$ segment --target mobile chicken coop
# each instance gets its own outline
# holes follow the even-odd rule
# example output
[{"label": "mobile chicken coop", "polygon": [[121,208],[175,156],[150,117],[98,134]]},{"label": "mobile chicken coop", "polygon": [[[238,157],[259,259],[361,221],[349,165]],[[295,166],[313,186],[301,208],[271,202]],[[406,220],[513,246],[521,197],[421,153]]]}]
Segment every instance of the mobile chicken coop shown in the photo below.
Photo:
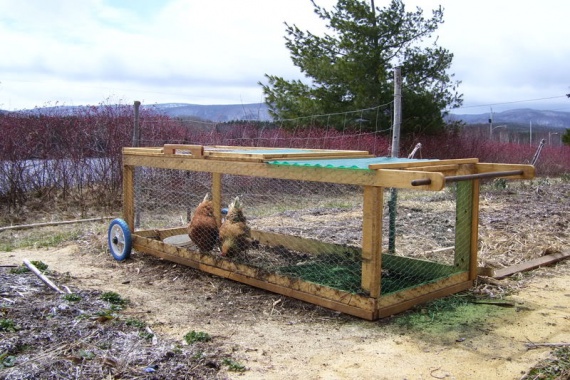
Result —
[{"label": "mobile chicken coop", "polygon": [[[119,261],[128,258],[132,249],[236,281],[370,320],[395,314],[420,303],[468,289],[477,277],[477,259],[480,180],[486,178],[531,179],[534,175],[534,167],[530,165],[479,163],[477,158],[441,160],[374,157],[365,151],[186,145],[165,144],[162,148],[123,148],[123,219],[114,219],[109,226],[108,240],[112,256]],[[199,249],[189,237],[187,227],[194,211],[207,193],[211,194],[214,218],[219,227],[224,218],[223,210],[235,196],[239,196],[252,238],[258,243],[238,255],[222,256],[217,246],[207,253]],[[384,193],[390,189],[398,189],[396,225],[387,222],[390,217]],[[392,232],[397,243],[395,249],[386,249],[387,237]]]}]

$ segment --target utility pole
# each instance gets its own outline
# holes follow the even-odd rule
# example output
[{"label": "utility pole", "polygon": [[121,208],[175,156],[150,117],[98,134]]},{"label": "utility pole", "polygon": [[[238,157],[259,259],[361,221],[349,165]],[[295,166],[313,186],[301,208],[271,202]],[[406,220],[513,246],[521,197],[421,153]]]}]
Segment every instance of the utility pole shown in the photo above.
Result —
[{"label": "utility pole", "polygon": [[493,114],[492,107],[490,107],[490,113],[488,121],[489,120],[490,135],[490,139],[492,139],[493,123]]},{"label": "utility pole", "polygon": [[532,146],[532,119],[530,122],[530,126],[529,135],[530,146]]},{"label": "utility pole", "polygon": [[391,157],[399,157],[400,133],[400,129],[402,117],[401,102],[402,98],[401,85],[402,85],[401,68],[397,66],[394,70],[394,113],[393,130],[391,152]]},{"label": "utility pole", "polygon": [[[392,136],[391,157],[396,158],[399,156],[400,137],[400,129],[402,117],[401,102],[402,95],[401,88],[402,84],[401,69],[399,66],[394,69],[394,116]],[[395,226],[396,222],[397,190],[395,187],[390,189],[391,196],[388,203],[389,209],[389,253],[395,253],[396,228]]]}]

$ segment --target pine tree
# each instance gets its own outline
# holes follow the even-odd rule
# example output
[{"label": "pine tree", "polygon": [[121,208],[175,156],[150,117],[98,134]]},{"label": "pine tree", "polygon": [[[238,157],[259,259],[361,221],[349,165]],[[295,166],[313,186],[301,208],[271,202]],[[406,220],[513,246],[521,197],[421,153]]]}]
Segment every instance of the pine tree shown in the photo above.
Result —
[{"label": "pine tree", "polygon": [[[268,84],[261,83],[267,103],[273,116],[280,119],[287,119],[319,114],[327,114],[371,108],[390,103],[393,98],[393,68],[399,65],[402,69],[403,81],[403,116],[402,133],[438,133],[444,129],[444,117],[448,109],[461,106],[463,96],[457,92],[458,82],[452,80],[453,74],[447,74],[452,62],[453,54],[437,45],[437,39],[426,44],[443,20],[443,11],[441,7],[433,11],[432,18],[424,18],[422,9],[418,8],[413,12],[407,12],[403,0],[393,0],[384,8],[379,8],[359,0],[338,0],[337,5],[331,10],[324,9],[311,0],[316,14],[326,22],[331,33],[319,36],[286,23],[286,46],[289,50],[293,62],[310,81],[310,85],[300,80],[286,80],[278,76],[265,74]],[[374,121],[380,116],[380,124],[389,128],[391,121],[390,111],[380,115],[369,115]]]}]

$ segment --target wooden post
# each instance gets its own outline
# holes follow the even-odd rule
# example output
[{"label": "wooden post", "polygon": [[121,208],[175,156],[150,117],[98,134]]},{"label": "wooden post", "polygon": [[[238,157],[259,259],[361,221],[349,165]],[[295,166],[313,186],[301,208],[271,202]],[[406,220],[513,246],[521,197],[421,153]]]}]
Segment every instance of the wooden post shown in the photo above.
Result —
[{"label": "wooden post", "polygon": [[363,199],[362,256],[362,272],[361,287],[370,293],[370,297],[375,298],[379,298],[381,291],[382,242],[382,225],[383,203],[383,187],[364,186]]},{"label": "wooden post", "polygon": [[212,199],[214,210],[214,215],[219,227],[221,224],[221,212],[222,190],[222,174],[217,172],[212,174]]},{"label": "wooden post", "polygon": [[139,111],[141,103],[140,101],[135,101],[134,104],[134,122],[133,137],[132,146],[135,147],[139,147],[140,145],[140,124]]},{"label": "wooden post", "polygon": [[472,249],[473,211],[473,181],[461,181],[456,183],[456,212],[455,235],[455,252],[454,265],[459,269],[466,271],[470,269]]},{"label": "wooden post", "polygon": [[471,238],[470,254],[469,277],[470,280],[476,280],[478,275],[478,235],[479,213],[480,180],[477,179],[472,181],[471,206],[472,204],[471,219]]},{"label": "wooden post", "polygon": [[134,204],[134,166],[124,165],[123,168],[123,218],[128,225],[132,233],[135,229]]}]

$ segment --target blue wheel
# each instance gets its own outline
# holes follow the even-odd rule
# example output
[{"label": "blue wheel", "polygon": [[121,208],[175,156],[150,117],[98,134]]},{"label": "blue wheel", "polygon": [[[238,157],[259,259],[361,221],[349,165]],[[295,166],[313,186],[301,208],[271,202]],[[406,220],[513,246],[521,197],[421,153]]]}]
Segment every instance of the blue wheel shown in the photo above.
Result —
[{"label": "blue wheel", "polygon": [[117,218],[110,223],[108,231],[108,243],[111,254],[115,260],[122,261],[130,257],[132,248],[132,238],[130,230],[127,223],[124,220]]}]

